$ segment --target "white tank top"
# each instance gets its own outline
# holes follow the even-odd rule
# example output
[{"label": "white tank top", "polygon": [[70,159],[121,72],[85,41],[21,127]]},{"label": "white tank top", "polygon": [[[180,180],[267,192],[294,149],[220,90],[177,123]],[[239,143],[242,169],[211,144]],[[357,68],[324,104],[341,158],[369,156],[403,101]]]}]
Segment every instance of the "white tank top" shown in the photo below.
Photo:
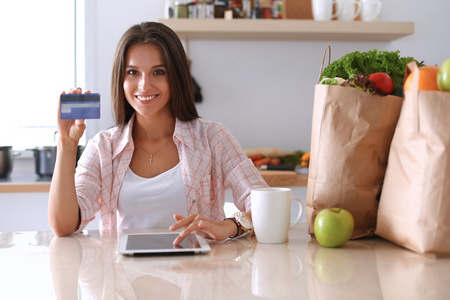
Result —
[{"label": "white tank top", "polygon": [[153,178],[144,178],[137,175],[129,168],[126,172],[118,198],[118,229],[125,229],[162,228],[167,228],[174,223],[173,214],[179,214],[184,216],[188,215],[186,194],[181,172],[180,162],[175,167]]}]

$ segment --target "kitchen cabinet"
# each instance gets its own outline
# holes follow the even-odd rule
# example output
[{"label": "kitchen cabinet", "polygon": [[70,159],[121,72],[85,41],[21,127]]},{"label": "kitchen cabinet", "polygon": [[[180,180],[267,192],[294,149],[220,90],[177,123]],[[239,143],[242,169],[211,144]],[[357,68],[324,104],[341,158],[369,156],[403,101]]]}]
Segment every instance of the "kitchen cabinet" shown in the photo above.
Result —
[{"label": "kitchen cabinet", "polygon": [[281,20],[261,19],[235,19],[231,20],[219,19],[161,19],[157,21],[163,23],[171,28],[178,34],[181,39],[240,40],[315,40],[350,41],[392,41],[414,33],[414,22],[374,22],[352,21],[319,21],[299,19],[285,19]]}]

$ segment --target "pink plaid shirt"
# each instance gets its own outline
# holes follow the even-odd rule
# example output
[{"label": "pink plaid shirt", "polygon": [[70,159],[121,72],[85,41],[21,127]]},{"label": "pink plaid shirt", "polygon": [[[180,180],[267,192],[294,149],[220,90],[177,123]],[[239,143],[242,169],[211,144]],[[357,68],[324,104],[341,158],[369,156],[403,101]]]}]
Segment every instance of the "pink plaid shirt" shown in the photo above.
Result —
[{"label": "pink plaid shirt", "polygon": [[[249,212],[251,208],[250,199],[250,189],[268,186],[232,134],[222,125],[218,123],[201,119],[197,119],[188,122],[177,120],[173,137],[174,142],[177,147],[180,161],[182,175],[186,191],[188,212],[192,214],[200,214],[214,222],[221,221],[225,218],[224,208],[225,198],[225,190],[232,189],[234,201],[238,209],[245,212]],[[117,214],[118,198],[123,179],[131,161],[134,149],[132,137],[134,116],[128,124],[100,132],[89,142],[79,161],[75,177],[76,189],[81,215],[81,225],[78,231],[82,230],[95,216],[99,210],[101,215],[101,229],[117,229]]]}]

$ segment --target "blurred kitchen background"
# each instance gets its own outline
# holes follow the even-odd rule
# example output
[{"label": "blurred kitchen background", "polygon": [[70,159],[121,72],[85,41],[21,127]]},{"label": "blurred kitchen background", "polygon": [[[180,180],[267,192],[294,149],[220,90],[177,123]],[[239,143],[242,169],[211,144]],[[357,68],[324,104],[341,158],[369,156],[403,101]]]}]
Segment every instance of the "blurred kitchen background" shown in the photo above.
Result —
[{"label": "blurred kitchen background", "polygon": [[[397,0],[393,1],[381,0],[383,5],[379,21],[414,22],[415,30],[414,34],[389,42],[345,41],[310,41],[306,40],[290,41],[259,40],[255,41],[231,40],[189,40],[189,52],[192,74],[201,88],[203,101],[197,104],[198,111],[204,119],[221,122],[234,134],[244,149],[259,147],[274,147],[289,151],[309,151],[314,88],[319,74],[324,47],[330,43],[332,50],[331,57],[334,61],[349,52],[375,49],[392,51],[400,50],[400,56],[411,56],[428,64],[442,64],[450,55],[450,41],[448,37],[450,1],[437,0],[423,1]],[[87,120],[86,140],[90,138],[99,131],[114,126],[110,102],[110,82],[112,62],[116,46],[122,34],[132,25],[145,21],[156,21],[165,17],[166,0],[104,0],[86,1],[78,0],[76,8],[78,12],[78,33],[82,38],[76,40],[77,56],[75,75],[77,85],[101,94],[101,120]],[[41,78],[40,69],[21,64],[21,58],[30,56],[39,61],[38,51],[46,51],[45,31],[34,32],[32,25],[26,31],[14,32],[15,23],[7,24],[3,22],[0,27],[3,37],[8,34],[29,42],[27,47],[18,46],[7,39],[2,41],[2,47],[11,51],[3,59],[12,62],[14,67],[2,68],[0,84],[1,90],[10,92],[1,99],[0,120],[13,115],[16,119],[24,118],[23,110],[30,111],[48,124],[55,124],[58,96],[62,90],[71,88],[74,83],[70,82],[54,84],[53,78]],[[47,193],[25,194],[0,194],[0,204],[9,209],[7,216],[1,216],[2,220],[16,218],[26,207],[41,218],[46,212]],[[24,154],[15,158],[13,173],[34,173],[34,165],[32,154]],[[40,111],[40,99],[34,107],[21,106],[21,98],[34,99],[33,95],[39,94],[42,86],[51,91],[47,93],[51,105]],[[43,68],[53,70],[56,81],[61,67],[68,61],[42,61]],[[39,11],[52,9],[52,5],[44,5],[55,1],[42,1],[36,9],[27,11],[39,16]],[[7,137],[0,144],[14,144],[7,128],[3,123],[0,138]],[[8,220],[0,223],[0,231],[17,230],[30,230],[25,226],[21,228],[7,228]],[[0,10],[0,20],[9,14],[7,2],[2,2]],[[22,150],[38,145],[26,143],[28,138],[22,138],[17,142]],[[294,194],[305,200],[306,187],[294,189]],[[46,229],[45,219],[36,229]],[[48,134],[49,143],[54,142],[52,134]],[[53,37],[63,42],[64,36]],[[19,14],[13,22],[21,22]],[[47,130],[51,133],[55,130],[49,125]],[[62,15],[62,20],[74,17]],[[357,26],[359,21],[348,21]],[[74,0],[59,0],[68,2],[73,4]]]}]

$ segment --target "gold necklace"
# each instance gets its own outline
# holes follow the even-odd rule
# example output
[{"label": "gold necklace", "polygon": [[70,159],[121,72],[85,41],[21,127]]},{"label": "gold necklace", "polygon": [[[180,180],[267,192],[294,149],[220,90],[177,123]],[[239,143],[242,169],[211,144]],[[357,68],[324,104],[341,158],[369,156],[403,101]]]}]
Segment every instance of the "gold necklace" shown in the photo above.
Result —
[{"label": "gold necklace", "polygon": [[139,143],[136,142],[134,143],[148,154],[150,155],[149,161],[151,165],[153,161],[153,156],[162,150],[172,139],[170,137],[162,147],[155,152],[153,154],[147,151],[144,147],[139,144]]}]

